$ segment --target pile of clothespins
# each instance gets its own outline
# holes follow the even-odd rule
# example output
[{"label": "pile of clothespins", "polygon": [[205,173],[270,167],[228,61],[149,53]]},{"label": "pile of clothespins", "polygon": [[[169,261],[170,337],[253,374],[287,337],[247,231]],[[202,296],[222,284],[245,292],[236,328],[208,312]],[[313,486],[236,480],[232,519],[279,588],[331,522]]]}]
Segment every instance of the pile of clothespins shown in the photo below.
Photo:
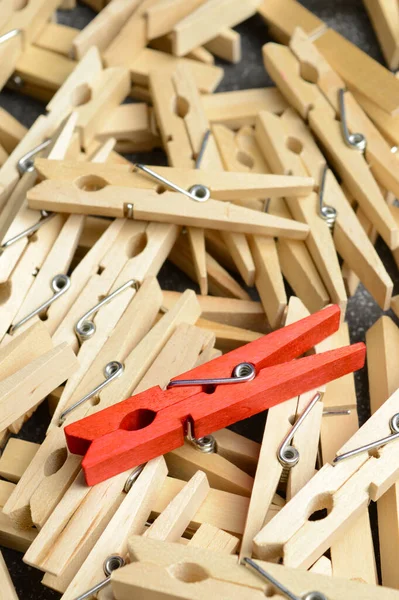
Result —
[{"label": "pile of clothespins", "polygon": [[[178,600],[288,598],[292,600],[399,600],[399,376],[399,327],[385,315],[366,333],[371,416],[359,429],[354,373],[365,365],[365,344],[350,345],[344,311],[360,282],[383,311],[391,308],[399,317],[399,296],[393,296],[393,282],[374,246],[380,235],[399,268],[399,79],[293,0],[84,0],[97,14],[82,31],[56,23],[55,10],[75,10],[75,0],[0,0],[0,85],[41,100],[45,109],[29,130],[0,108],[0,546],[22,552],[21,560],[43,572],[43,584],[70,600]],[[258,12],[273,40],[262,47],[264,66],[276,87],[216,93],[224,70],[215,64],[215,56],[232,63],[241,61],[241,36],[232,28]],[[398,67],[399,7],[384,0],[364,0],[391,66]],[[168,259],[198,285],[199,293],[162,290],[156,276]],[[49,426],[41,445],[18,437],[25,423],[45,400],[49,410]],[[227,427],[268,410],[261,444],[247,439]],[[133,163],[126,157],[158,148],[165,151],[168,167]],[[18,599],[6,565],[0,553],[0,599]],[[378,532],[373,540],[368,505],[377,501]],[[42,599],[57,597],[43,587]]]}]

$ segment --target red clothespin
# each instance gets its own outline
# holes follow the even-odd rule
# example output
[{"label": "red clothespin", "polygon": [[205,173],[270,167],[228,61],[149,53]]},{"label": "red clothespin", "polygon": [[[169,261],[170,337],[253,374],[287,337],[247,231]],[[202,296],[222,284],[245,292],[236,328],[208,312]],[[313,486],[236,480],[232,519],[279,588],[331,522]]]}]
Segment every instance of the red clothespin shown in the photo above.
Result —
[{"label": "red clothespin", "polygon": [[85,455],[82,465],[88,485],[92,485],[183,445],[185,435],[189,433],[198,438],[254,415],[277,404],[324,384],[362,367],[365,359],[365,347],[362,343],[293,360],[338,330],[341,312],[338,306],[331,306],[293,324],[272,333],[196,368],[171,381],[167,390],[155,387],[67,426],[65,432],[68,448],[72,453]]}]

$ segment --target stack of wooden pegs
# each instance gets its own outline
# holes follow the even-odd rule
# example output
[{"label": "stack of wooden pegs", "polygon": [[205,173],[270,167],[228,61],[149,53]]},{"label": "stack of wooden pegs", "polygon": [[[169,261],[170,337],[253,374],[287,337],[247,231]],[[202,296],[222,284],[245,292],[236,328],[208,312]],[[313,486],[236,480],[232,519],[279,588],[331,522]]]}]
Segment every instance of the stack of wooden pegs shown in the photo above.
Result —
[{"label": "stack of wooden pegs", "polygon": [[[7,548],[23,553],[23,562],[43,573],[41,599],[54,597],[48,587],[65,600],[196,599],[283,597],[299,600],[399,600],[399,576],[394,562],[399,544],[398,510],[399,452],[399,384],[394,363],[399,346],[399,328],[385,315],[366,333],[371,416],[360,428],[354,374],[365,363],[362,344],[350,345],[350,331],[345,319],[348,301],[362,285],[382,312],[392,307],[399,317],[399,296],[393,296],[394,283],[375,246],[380,235],[399,267],[399,163],[392,146],[399,145],[399,79],[293,0],[83,0],[96,13],[83,30],[57,23],[57,9],[79,11],[76,0],[0,0],[0,90],[32,97],[46,106],[29,130],[0,108],[0,547],[0,598],[18,598],[7,567]],[[264,43],[261,60],[275,87],[215,92],[223,76],[220,59],[235,64],[241,60],[241,36],[232,28],[254,15],[276,41]],[[366,2],[392,69],[397,65],[396,25],[387,2]],[[228,427],[267,409],[266,424],[258,420],[258,443]],[[162,270],[170,268],[194,289],[162,289]],[[378,533],[373,538],[368,505],[377,501]],[[40,421],[43,436],[26,439],[28,423]],[[166,166],[144,164],[155,148]],[[49,416],[34,414],[46,398]]]}]

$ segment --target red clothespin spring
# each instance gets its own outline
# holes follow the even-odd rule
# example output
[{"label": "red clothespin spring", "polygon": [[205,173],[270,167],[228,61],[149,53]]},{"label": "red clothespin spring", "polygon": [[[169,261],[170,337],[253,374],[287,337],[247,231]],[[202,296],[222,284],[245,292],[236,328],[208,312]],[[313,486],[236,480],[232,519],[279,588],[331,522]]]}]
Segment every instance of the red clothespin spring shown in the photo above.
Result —
[{"label": "red clothespin spring", "polygon": [[297,358],[336,331],[340,322],[340,310],[338,306],[331,306],[293,324],[272,333],[196,368],[171,381],[166,391],[157,386],[67,426],[65,432],[68,448],[72,453],[85,455],[82,464],[88,486],[95,484],[183,445],[185,436],[190,428],[193,436],[200,438],[342,376],[363,367],[365,359],[365,347],[362,343],[306,357]]}]

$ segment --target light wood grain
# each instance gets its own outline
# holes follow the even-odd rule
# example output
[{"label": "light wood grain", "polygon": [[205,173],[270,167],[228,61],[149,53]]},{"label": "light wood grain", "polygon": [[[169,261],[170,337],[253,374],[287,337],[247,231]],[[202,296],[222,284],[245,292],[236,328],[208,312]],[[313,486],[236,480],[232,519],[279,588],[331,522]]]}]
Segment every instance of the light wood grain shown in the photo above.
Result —
[{"label": "light wood grain", "polygon": [[200,525],[200,527],[188,543],[188,546],[194,547],[205,548],[209,550],[230,554],[234,554],[239,544],[239,539],[222,530],[207,524]]},{"label": "light wood grain", "polygon": [[[163,543],[135,536],[131,538],[129,546],[134,562],[125,568],[114,572],[112,576],[112,588],[117,600],[129,600],[133,594],[147,593],[152,598],[161,598],[166,589],[170,595],[177,595],[181,598],[193,598],[201,600],[211,595],[219,600],[231,596],[242,599],[261,598],[264,593],[265,585],[264,580],[255,574],[251,569],[238,565],[234,557],[219,554],[202,549],[176,544]],[[343,600],[351,595],[361,600],[394,600],[399,595],[396,591],[357,582],[351,582],[301,570],[290,569],[280,565],[259,561],[260,566],[293,593],[299,595],[306,589],[317,590],[329,597]],[[184,563],[184,573],[195,575],[195,583],[187,583],[186,576],[182,582],[181,571],[176,573],[172,566]]]},{"label": "light wood grain", "polygon": [[14,483],[18,482],[38,450],[39,444],[14,438],[10,439],[2,453],[0,460],[0,475],[6,480]]},{"label": "light wood grain", "polygon": [[77,574],[64,594],[64,600],[70,600],[89,589],[104,578],[103,569],[103,562],[111,554],[127,555],[127,543],[129,535],[142,533],[153,502],[167,474],[167,469],[162,456],[148,463],[139,477],[128,493],[108,524],[106,528],[83,563]]}]

